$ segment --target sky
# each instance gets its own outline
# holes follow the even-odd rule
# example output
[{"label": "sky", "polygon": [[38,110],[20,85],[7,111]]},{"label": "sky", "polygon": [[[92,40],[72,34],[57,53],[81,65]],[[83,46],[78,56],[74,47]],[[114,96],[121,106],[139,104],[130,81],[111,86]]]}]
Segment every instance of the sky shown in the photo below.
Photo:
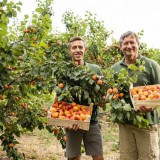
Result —
[{"label": "sky", "polygon": [[[90,11],[91,13],[96,14],[97,19],[104,22],[105,28],[110,31],[114,31],[113,37],[118,40],[121,35],[125,32],[129,30],[137,32],[144,30],[144,35],[140,41],[145,43],[151,48],[160,48],[160,0],[105,0],[55,0],[52,7],[54,12],[53,22],[53,26],[58,30],[64,32],[65,28],[61,21],[62,20],[62,16],[65,12],[65,11],[69,10],[82,17],[85,15],[86,11]],[[36,0],[32,0],[32,3],[30,3],[26,0],[21,0],[23,4],[21,13],[21,17],[25,14],[31,14],[36,6]]]}]

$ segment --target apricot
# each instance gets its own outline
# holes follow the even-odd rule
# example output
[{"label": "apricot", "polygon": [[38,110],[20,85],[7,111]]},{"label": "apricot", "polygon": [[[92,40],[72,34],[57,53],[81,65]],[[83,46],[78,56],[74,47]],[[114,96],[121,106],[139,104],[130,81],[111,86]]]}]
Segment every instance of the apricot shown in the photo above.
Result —
[{"label": "apricot", "polygon": [[75,102],[72,102],[71,105],[73,107],[77,105]]},{"label": "apricot", "polygon": [[118,88],[113,88],[113,93],[116,94],[118,93]]},{"label": "apricot", "polygon": [[106,91],[109,93],[112,93],[113,92],[112,88],[110,88]]},{"label": "apricot", "polygon": [[67,137],[65,135],[61,138],[65,141],[67,141]]},{"label": "apricot", "polygon": [[142,95],[138,98],[141,100],[146,100],[146,96],[144,95]]},{"label": "apricot", "polygon": [[53,104],[53,107],[58,108],[58,102],[57,102]]},{"label": "apricot", "polygon": [[60,89],[64,88],[64,84],[62,83],[61,82],[58,86],[60,87],[58,88],[62,88]]},{"label": "apricot", "polygon": [[60,131],[56,128],[54,128],[53,131],[54,135],[58,135]]},{"label": "apricot", "polygon": [[54,107],[52,107],[51,109],[50,107],[50,112],[56,112],[58,110]]},{"label": "apricot", "polygon": [[74,63],[75,65],[79,65],[79,62],[75,61]]},{"label": "apricot", "polygon": [[119,93],[119,97],[122,98],[124,97],[124,93]]},{"label": "apricot", "polygon": [[58,112],[52,112],[52,117],[54,118],[58,118],[59,114]]},{"label": "apricot", "polygon": [[96,80],[97,78],[97,76],[96,75],[92,75],[92,80]]},{"label": "apricot", "polygon": [[74,113],[75,112],[79,111],[79,107],[78,106],[74,106],[73,109]]},{"label": "apricot", "polygon": [[11,142],[9,145],[10,148],[13,148],[14,146],[13,142],[12,144]]},{"label": "apricot", "polygon": [[113,95],[113,99],[116,100],[118,99],[117,95]]},{"label": "apricot", "polygon": [[81,108],[80,106],[81,110],[86,110],[88,108],[85,106],[81,106]]},{"label": "apricot", "polygon": [[103,83],[101,79],[100,78],[97,82],[98,85],[102,85],[102,83]]},{"label": "apricot", "polygon": [[82,119],[82,121],[86,120],[86,114],[82,114],[84,113],[80,114],[80,116]]}]

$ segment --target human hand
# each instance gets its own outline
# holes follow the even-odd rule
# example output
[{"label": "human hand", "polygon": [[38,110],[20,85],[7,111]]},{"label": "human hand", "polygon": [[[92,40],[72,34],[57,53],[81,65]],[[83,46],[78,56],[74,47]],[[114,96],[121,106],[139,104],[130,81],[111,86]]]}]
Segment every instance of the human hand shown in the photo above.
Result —
[{"label": "human hand", "polygon": [[104,76],[97,75],[97,77],[98,79],[102,79]]},{"label": "human hand", "polygon": [[152,110],[152,108],[148,108],[145,106],[140,106],[138,110],[140,112],[151,112]]},{"label": "human hand", "polygon": [[72,130],[77,131],[79,128],[78,124],[73,124],[72,127],[67,126],[67,127],[64,128],[67,130]]},{"label": "human hand", "polygon": [[109,102],[109,99],[110,93],[107,93],[107,95],[103,97],[105,100],[105,102]]}]

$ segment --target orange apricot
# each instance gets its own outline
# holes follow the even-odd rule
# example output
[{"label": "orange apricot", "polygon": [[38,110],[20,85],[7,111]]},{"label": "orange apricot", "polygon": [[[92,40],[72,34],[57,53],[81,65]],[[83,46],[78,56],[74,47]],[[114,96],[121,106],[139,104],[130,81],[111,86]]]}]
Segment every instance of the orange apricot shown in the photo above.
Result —
[{"label": "orange apricot", "polygon": [[103,83],[101,79],[100,78],[97,82],[98,85],[102,85],[102,83]]}]

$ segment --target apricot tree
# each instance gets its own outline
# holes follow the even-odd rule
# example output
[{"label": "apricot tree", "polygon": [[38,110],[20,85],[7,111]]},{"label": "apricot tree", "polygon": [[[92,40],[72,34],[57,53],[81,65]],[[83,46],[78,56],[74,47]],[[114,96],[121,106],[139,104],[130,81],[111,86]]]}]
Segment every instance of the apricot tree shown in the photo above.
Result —
[{"label": "apricot tree", "polygon": [[[112,33],[105,28],[102,21],[97,20],[96,16],[87,11],[85,18],[83,18],[76,16],[71,12],[66,12],[63,17],[63,22],[66,27],[66,33],[60,33],[53,31],[51,19],[53,15],[51,4],[52,4],[52,0],[38,0],[37,8],[33,13],[31,18],[27,15],[24,16],[24,20],[19,22],[15,21],[14,20],[21,8],[22,2],[15,3],[12,1],[3,0],[0,4],[0,85],[0,138],[3,149],[7,152],[7,157],[13,157],[13,159],[24,159],[24,155],[18,152],[16,145],[19,142],[15,139],[26,131],[32,131],[36,128],[42,129],[47,128],[51,133],[52,131],[65,149],[65,134],[63,129],[46,125],[47,108],[42,107],[51,97],[52,92],[56,90],[60,102],[61,100],[70,102],[74,101],[74,96],[79,99],[80,104],[84,99],[88,104],[92,102],[105,109],[106,106],[104,97],[107,93],[108,88],[112,88],[116,87],[121,93],[130,82],[136,81],[136,75],[143,67],[130,66],[135,73],[134,76],[129,75],[125,70],[122,70],[120,74],[118,74],[115,83],[115,76],[110,68],[110,66],[120,60],[122,56],[116,41],[113,41],[113,45],[106,45],[106,43]],[[85,66],[78,66],[72,62],[72,60],[68,53],[68,42],[71,36],[82,35],[87,43],[88,50],[85,57],[86,61],[97,64],[101,67],[103,74],[103,78],[98,77]],[[113,121],[118,123],[123,121],[122,112],[126,111],[126,117],[132,117],[132,109],[125,104],[122,98],[129,95],[125,94],[113,99],[114,94],[111,94],[112,116]],[[10,20],[12,20],[12,25],[9,25]],[[156,50],[152,52],[156,55]],[[46,101],[44,97],[48,97]]]}]

